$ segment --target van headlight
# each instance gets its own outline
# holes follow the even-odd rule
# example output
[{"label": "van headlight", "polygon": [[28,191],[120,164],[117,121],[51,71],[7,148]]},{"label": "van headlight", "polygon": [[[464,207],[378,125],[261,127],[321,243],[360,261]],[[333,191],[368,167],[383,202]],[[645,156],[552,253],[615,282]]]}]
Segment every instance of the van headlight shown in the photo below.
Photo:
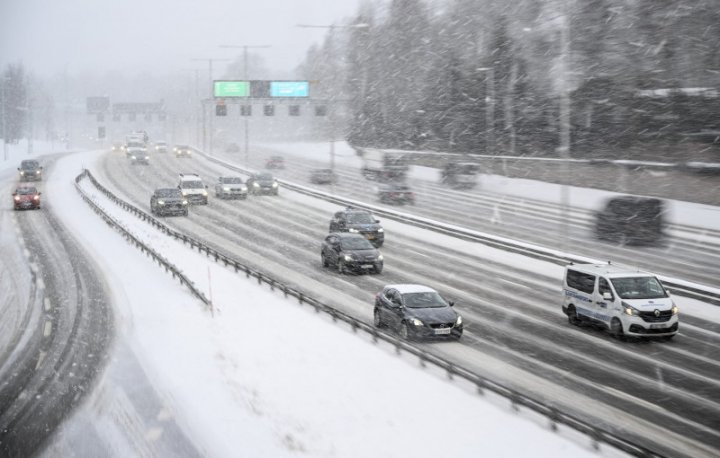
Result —
[{"label": "van headlight", "polygon": [[671,310],[672,315],[677,315],[679,312],[679,308],[673,303]]},{"label": "van headlight", "polygon": [[623,308],[623,313],[630,316],[637,316],[639,315],[639,311],[633,307],[628,304],[623,302],[622,304]]}]

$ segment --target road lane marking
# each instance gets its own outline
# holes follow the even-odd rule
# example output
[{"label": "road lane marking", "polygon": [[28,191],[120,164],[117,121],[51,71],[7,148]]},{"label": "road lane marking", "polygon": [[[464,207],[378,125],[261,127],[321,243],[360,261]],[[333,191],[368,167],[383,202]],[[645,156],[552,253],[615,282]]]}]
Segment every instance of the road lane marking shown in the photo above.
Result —
[{"label": "road lane marking", "polygon": [[47,353],[43,351],[40,351],[38,361],[36,365],[35,370],[38,370],[41,366],[44,361],[45,358]]},{"label": "road lane marking", "polygon": [[50,321],[46,321],[44,325],[44,329],[43,334],[46,338],[47,337],[52,333],[52,322]]},{"label": "road lane marking", "polygon": [[44,308],[46,312],[50,312],[52,309],[52,305],[49,299],[45,297],[44,302]]}]

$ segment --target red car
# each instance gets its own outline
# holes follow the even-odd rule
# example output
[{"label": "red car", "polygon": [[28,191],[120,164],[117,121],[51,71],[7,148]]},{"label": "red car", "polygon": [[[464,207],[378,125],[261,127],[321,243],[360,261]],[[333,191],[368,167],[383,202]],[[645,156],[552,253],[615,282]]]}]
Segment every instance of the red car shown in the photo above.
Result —
[{"label": "red car", "polygon": [[40,209],[41,204],[40,197],[41,193],[34,187],[18,187],[15,192],[12,193],[14,206],[14,210],[29,209]]},{"label": "red car", "polygon": [[285,162],[283,157],[281,156],[272,156],[266,161],[265,168],[268,169],[284,169],[285,167]]}]

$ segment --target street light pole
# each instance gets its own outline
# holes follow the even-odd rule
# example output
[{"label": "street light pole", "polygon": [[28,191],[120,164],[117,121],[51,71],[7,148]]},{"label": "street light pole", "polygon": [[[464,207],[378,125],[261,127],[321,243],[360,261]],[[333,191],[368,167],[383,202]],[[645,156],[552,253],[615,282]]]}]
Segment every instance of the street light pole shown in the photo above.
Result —
[{"label": "street light pole", "polygon": [[[205,58],[192,58],[193,61],[208,61],[209,81],[209,101],[213,101],[213,62],[228,61],[231,59]],[[211,112],[209,119],[209,148],[206,150],[206,138],[207,136],[205,130],[203,130],[203,150],[205,150],[210,154],[212,154],[213,144],[213,116]],[[201,102],[203,110],[203,121],[207,115],[206,111],[205,104]],[[203,122],[203,127],[205,126],[205,122]]]},{"label": "street light pole", "polygon": [[8,152],[7,131],[6,122],[7,124],[6,107],[6,83],[8,79],[5,75],[2,79],[2,126],[3,146],[4,160],[7,161],[8,159]]},{"label": "street light pole", "polygon": [[[334,38],[333,34],[335,29],[367,28],[371,26],[366,23],[355,23],[357,24],[339,25],[332,24],[328,25],[318,25],[298,24],[297,27],[304,28],[313,28],[330,29],[330,57],[334,60]],[[334,104],[335,100],[332,98],[328,98],[328,115],[330,126],[330,169],[333,174],[335,170],[335,113]],[[332,90],[336,89],[337,85],[333,84]],[[335,78],[337,72],[332,72],[332,74]]]},{"label": "street light pole", "polygon": [[[244,81],[249,82],[248,53],[248,49],[263,49],[270,48],[272,45],[220,45],[221,48],[243,49],[243,77]],[[244,126],[244,141],[245,161],[245,165],[247,168],[249,161],[249,123],[248,116],[243,116]]]},{"label": "street light pole", "polygon": [[[569,176],[570,142],[570,106],[568,73],[569,41],[569,19],[566,1],[563,0],[562,6],[564,15],[560,38],[561,42],[560,71],[561,78],[560,99],[559,134],[560,146],[559,151],[562,162],[563,175],[566,180]],[[568,226],[569,212],[569,187],[563,179],[561,186],[561,217],[562,233],[561,248],[567,248],[566,244],[569,242],[569,230]]]},{"label": "street light pole", "polygon": [[487,126],[486,131],[486,154],[491,155],[495,152],[494,114],[495,104],[494,73],[494,67],[482,67],[475,70],[487,72],[486,79],[486,93],[485,102],[486,122]]}]

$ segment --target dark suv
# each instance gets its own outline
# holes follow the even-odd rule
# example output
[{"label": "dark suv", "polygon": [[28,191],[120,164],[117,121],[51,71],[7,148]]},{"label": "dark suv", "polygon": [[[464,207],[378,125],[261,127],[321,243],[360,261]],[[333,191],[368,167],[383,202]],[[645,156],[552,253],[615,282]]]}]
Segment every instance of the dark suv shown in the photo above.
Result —
[{"label": "dark suv", "polygon": [[630,196],[621,196],[607,200],[604,209],[596,213],[596,222],[595,233],[598,239],[620,243],[637,245],[648,244],[656,244],[660,242],[663,236],[665,210],[663,201],[659,199]]},{"label": "dark suv", "polygon": [[341,275],[344,271],[381,273],[383,268],[383,257],[379,252],[366,238],[359,234],[347,233],[331,233],[325,239],[322,244],[321,251],[321,261],[323,267],[335,266]]},{"label": "dark suv", "polygon": [[350,206],[345,209],[335,213],[329,224],[329,232],[344,232],[359,233],[369,240],[375,247],[381,247],[384,242],[384,230],[381,226],[379,220],[375,219],[371,213],[365,210],[355,209]]},{"label": "dark suv", "polygon": [[37,160],[23,160],[20,165],[18,169],[20,177],[20,181],[42,181],[42,167]]},{"label": "dark suv", "polygon": [[150,201],[151,212],[156,215],[160,216],[169,215],[179,215],[188,216],[188,202],[182,194],[181,190],[177,188],[161,188],[155,190]]}]

